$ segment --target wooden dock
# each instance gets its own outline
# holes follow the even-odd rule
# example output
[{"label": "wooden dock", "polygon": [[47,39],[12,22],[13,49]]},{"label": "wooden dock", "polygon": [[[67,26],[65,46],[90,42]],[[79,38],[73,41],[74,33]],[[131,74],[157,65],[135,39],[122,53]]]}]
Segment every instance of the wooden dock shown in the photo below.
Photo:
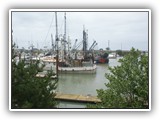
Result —
[{"label": "wooden dock", "polygon": [[55,97],[55,99],[59,100],[70,101],[82,102],[93,103],[97,103],[102,101],[95,96],[88,95],[84,96],[85,95],[70,94],[57,93]]}]

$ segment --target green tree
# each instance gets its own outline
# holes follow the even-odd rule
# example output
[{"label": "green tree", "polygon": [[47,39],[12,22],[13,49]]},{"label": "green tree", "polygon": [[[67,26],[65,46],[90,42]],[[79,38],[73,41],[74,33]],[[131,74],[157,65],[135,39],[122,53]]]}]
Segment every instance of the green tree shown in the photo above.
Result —
[{"label": "green tree", "polygon": [[108,51],[111,49],[108,47],[105,49]]},{"label": "green tree", "polygon": [[109,67],[110,73],[108,74],[106,74],[106,78],[110,81],[106,84],[105,84],[107,88],[105,89],[99,89],[97,90],[98,96],[98,98],[100,98],[102,102],[95,105],[87,105],[88,108],[134,108],[134,109],[139,108],[148,108],[149,102],[149,77],[148,58],[149,57],[144,54],[142,56],[141,52],[132,48],[130,52],[124,58],[119,60],[119,61],[121,64],[120,66],[112,67],[114,68]]},{"label": "green tree", "polygon": [[31,62],[30,64],[26,64],[25,61],[26,60],[20,60],[17,64],[15,60],[14,47],[16,45],[12,45],[12,66],[11,71],[12,69],[11,78],[11,108],[14,109],[21,109],[25,108],[30,109],[34,108],[35,109],[39,109],[44,108],[42,109],[50,108],[54,108],[57,103],[54,98],[55,95],[54,90],[56,89],[57,83],[57,79],[51,80],[51,75],[55,75],[53,73],[53,71],[48,72],[47,76],[43,78],[37,78],[36,75],[42,68],[39,67],[39,61],[34,62],[36,63]]},{"label": "green tree", "polygon": [[122,50],[116,50],[116,52],[119,56],[123,56],[123,54]]}]

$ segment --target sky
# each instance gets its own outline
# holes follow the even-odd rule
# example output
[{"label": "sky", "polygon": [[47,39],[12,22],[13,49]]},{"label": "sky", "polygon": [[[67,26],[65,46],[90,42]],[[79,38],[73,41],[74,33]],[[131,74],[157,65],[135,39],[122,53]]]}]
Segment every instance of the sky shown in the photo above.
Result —
[{"label": "sky", "polygon": [[[111,50],[116,50],[120,49],[125,50],[129,50],[133,47],[140,50],[148,50],[148,12],[120,12],[122,11],[116,12],[110,12],[106,11],[96,12],[85,12],[76,11],[72,12],[66,12],[66,32],[70,39],[73,47],[75,39],[78,39],[78,42],[82,41],[83,37],[83,29],[85,28],[88,32],[88,47],[90,47],[94,40],[99,44],[94,49],[101,49],[99,48],[105,49],[109,46]],[[55,29],[56,31],[55,22],[55,12],[28,12],[24,11],[19,12],[15,11],[17,12],[12,12],[12,23],[13,37],[13,41],[17,44],[19,48],[23,47],[27,49],[32,44],[38,49],[46,47],[51,48],[51,34],[55,35]],[[63,36],[64,32],[64,12],[57,12],[58,26],[58,34]]]}]

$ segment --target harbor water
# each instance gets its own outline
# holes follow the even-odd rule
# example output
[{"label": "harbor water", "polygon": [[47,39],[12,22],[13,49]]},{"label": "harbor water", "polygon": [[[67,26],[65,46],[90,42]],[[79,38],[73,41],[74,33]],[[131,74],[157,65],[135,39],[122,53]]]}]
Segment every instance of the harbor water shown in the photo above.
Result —
[{"label": "harbor water", "polygon": [[[58,86],[56,91],[60,93],[72,94],[85,95],[97,96],[97,95],[96,89],[106,89],[105,83],[108,83],[108,81],[105,76],[106,73],[109,73],[108,67],[110,66],[111,67],[119,65],[121,63],[118,63],[119,58],[115,58],[117,59],[110,59],[109,64],[97,64],[97,69],[95,74],[72,74],[74,73],[66,74],[60,74],[59,77]],[[71,102],[61,101],[57,107],[60,108],[85,108],[86,106],[86,104],[85,103]]]}]

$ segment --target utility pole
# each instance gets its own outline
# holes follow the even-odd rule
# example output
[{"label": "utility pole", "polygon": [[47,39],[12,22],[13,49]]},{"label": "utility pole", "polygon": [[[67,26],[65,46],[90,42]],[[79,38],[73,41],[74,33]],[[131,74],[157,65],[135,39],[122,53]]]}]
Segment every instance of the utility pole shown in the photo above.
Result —
[{"label": "utility pole", "polygon": [[57,16],[57,12],[55,12],[55,16],[56,28],[56,54],[57,52],[56,57],[56,69],[57,79],[58,77],[58,67],[59,59],[58,56],[59,58],[58,45],[58,40],[59,42],[58,33],[58,29]]},{"label": "utility pole", "polygon": [[110,41],[108,39],[108,50],[110,50]]}]

